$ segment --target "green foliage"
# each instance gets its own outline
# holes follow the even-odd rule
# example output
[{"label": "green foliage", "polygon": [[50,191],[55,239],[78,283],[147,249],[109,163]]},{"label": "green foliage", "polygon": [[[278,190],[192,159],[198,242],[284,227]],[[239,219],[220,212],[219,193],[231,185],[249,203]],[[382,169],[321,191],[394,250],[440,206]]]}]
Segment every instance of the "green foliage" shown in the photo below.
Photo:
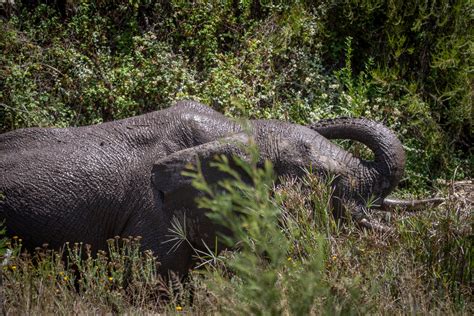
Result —
[{"label": "green foliage", "polygon": [[[60,12],[52,5],[28,6],[19,0],[11,15],[0,22],[0,132],[35,126],[62,127],[92,124],[131,116],[167,107],[179,99],[190,98],[201,101],[230,116],[287,120],[300,124],[335,116],[363,116],[383,122],[399,135],[408,155],[406,175],[400,186],[412,194],[427,194],[438,178],[457,179],[472,177],[472,66],[473,4],[469,0],[409,1],[366,0],[284,1],[156,1],[144,0],[94,1],[65,1],[65,9]],[[272,193],[274,179],[269,164],[261,169],[240,160],[239,164],[253,180],[253,187],[240,182],[234,176],[222,183],[226,195],[209,188],[214,197],[200,202],[212,212],[214,219],[235,232],[229,243],[238,242],[242,251],[221,256],[211,251],[194,253],[209,272],[192,275],[194,306],[189,306],[189,292],[175,279],[172,285],[159,283],[148,259],[113,242],[110,254],[84,260],[74,255],[74,246],[67,263],[43,249],[34,259],[23,255],[13,240],[14,259],[3,268],[6,304],[14,312],[69,310],[80,305],[83,311],[144,313],[156,310],[155,287],[162,288],[173,299],[158,306],[160,311],[186,310],[228,313],[373,313],[449,313],[473,310],[469,295],[472,284],[472,227],[468,227],[470,204],[459,205],[453,197],[444,209],[410,217],[393,215],[402,220],[397,228],[399,239],[356,230],[351,224],[339,228],[328,213],[329,188],[309,173],[302,184],[286,180]],[[74,275],[69,268],[74,263],[86,276],[79,297],[71,288]],[[356,144],[342,144],[363,155],[365,150]],[[187,239],[177,221],[172,233]],[[129,277],[124,266],[131,266],[139,274]],[[225,159],[217,164],[229,172]],[[58,272],[62,272],[70,278],[67,283]]]},{"label": "green foliage", "polygon": [[[51,30],[44,26],[40,33],[37,29],[27,29],[26,35],[22,30],[23,19],[14,19],[9,23],[4,23],[1,41],[3,51],[8,51],[9,55],[3,55],[4,70],[1,74],[4,78],[2,90],[2,113],[5,118],[1,125],[4,130],[30,126],[64,126],[88,124],[140,114],[141,112],[157,109],[157,105],[166,106],[182,91],[187,89],[187,84],[192,81],[192,74],[186,71],[183,60],[174,55],[165,43],[155,41],[156,37],[152,32],[131,38],[128,43],[130,50],[129,54],[117,56],[110,54],[110,47],[104,47],[106,39],[99,30],[88,31],[88,27],[108,29],[107,21],[100,19],[91,19],[86,11],[83,16],[79,14],[69,21],[63,30]],[[45,45],[39,37],[52,32],[49,43]],[[103,36],[94,40],[99,35]]]},{"label": "green foliage", "polygon": [[405,148],[408,157],[406,177],[402,181],[401,186],[408,186],[412,192],[423,192],[425,185],[429,183],[433,173],[430,169],[436,166],[445,170],[446,174],[459,172],[458,177],[465,178],[471,170],[471,166],[462,164],[452,154],[448,146],[448,137],[433,117],[429,104],[420,97],[417,92],[417,84],[413,83],[408,87],[396,81],[387,81],[384,77],[393,75],[376,68],[372,59],[367,62],[364,69],[359,72],[356,76],[352,66],[353,58],[353,39],[349,36],[346,40],[344,67],[335,73],[338,80],[343,88],[340,95],[339,101],[343,110],[339,115],[348,115],[363,116],[379,121],[384,121],[389,126],[396,130]]},{"label": "green foliage", "polygon": [[31,126],[77,126],[122,118],[166,107],[178,99],[189,98],[201,101],[230,116],[283,119],[303,124],[322,118],[338,116],[364,116],[383,121],[399,133],[408,153],[407,177],[402,185],[422,193],[435,177],[449,178],[454,174],[460,178],[472,175],[471,129],[472,125],[472,28],[467,27],[472,18],[472,5],[467,0],[405,3],[382,0],[324,1],[316,5],[299,1],[173,1],[165,3],[142,0],[124,1],[67,1],[65,10],[58,13],[53,6],[39,5],[34,8],[18,4],[18,9],[11,17],[0,22],[0,64],[0,129],[4,131]]},{"label": "green foliage", "polygon": [[349,304],[356,300],[351,298],[346,302],[340,301],[334,306],[337,298],[331,295],[330,284],[324,277],[324,266],[328,257],[328,237],[330,233],[330,227],[335,227],[332,217],[328,216],[330,191],[328,186],[317,184],[321,190],[314,202],[317,207],[317,211],[313,219],[303,224],[296,214],[283,214],[283,210],[271,196],[274,177],[271,163],[267,161],[262,168],[257,167],[258,155],[255,148],[250,147],[251,163],[236,157],[233,158],[235,164],[250,180],[251,185],[244,182],[241,175],[231,168],[227,157],[220,157],[213,165],[221,171],[228,174],[230,178],[220,181],[215,187],[207,183],[205,177],[200,170],[192,174],[194,186],[208,193],[208,197],[198,198],[198,205],[210,211],[208,215],[217,224],[222,225],[230,230],[230,235],[220,236],[223,243],[230,247],[238,244],[238,252],[224,261],[225,270],[212,270],[209,278],[210,286],[223,297],[230,294],[229,300],[238,300],[240,304],[222,304],[222,312],[236,314],[267,314],[271,315],[289,312],[293,314],[306,314],[313,310],[315,300],[320,299],[323,307],[329,312],[338,308],[350,310]]},{"label": "green foliage", "polygon": [[[467,0],[415,1],[355,0],[345,0],[332,3],[323,19],[324,33],[325,60],[336,68],[343,62],[344,42],[347,35],[352,38],[354,57],[357,62],[352,68],[358,72],[363,70],[365,60],[373,59],[377,69],[378,79],[392,88],[384,93],[396,101],[407,96],[414,96],[426,105],[426,111],[435,125],[450,139],[441,140],[444,144],[455,141],[460,147],[468,146],[472,135],[472,85],[473,35],[472,24],[474,8],[472,2]],[[412,114],[403,107],[401,114],[412,120]]]},{"label": "green foliage", "polygon": [[0,224],[0,256],[2,256],[5,254],[6,250],[7,241],[6,234],[6,227],[4,226],[4,222],[3,222],[1,223]]},{"label": "green foliage", "polygon": [[[67,245],[65,252],[53,252],[44,246],[31,255],[22,252],[21,239],[15,236],[9,241],[10,257],[2,258],[3,290],[6,313],[34,312],[42,314],[52,312],[68,313],[72,309],[83,312],[108,313],[169,313],[176,312],[230,314],[326,314],[331,315],[371,313],[421,314],[432,313],[446,314],[461,313],[471,314],[474,308],[472,300],[472,227],[469,221],[471,208],[468,200],[461,200],[451,193],[448,202],[441,210],[427,210],[414,216],[392,213],[396,234],[388,235],[358,229],[351,223],[337,224],[329,213],[331,187],[309,171],[301,183],[291,179],[281,179],[276,187],[270,162],[258,167],[254,149],[248,162],[234,157],[232,164],[241,171],[229,167],[229,161],[221,156],[214,165],[229,176],[218,183],[208,183],[198,167],[192,174],[194,185],[207,195],[197,202],[207,209],[215,222],[225,226],[232,233],[221,236],[220,243],[234,246],[235,250],[217,254],[209,245],[207,251],[194,249],[200,269],[193,270],[186,284],[173,275],[165,282],[157,275],[155,258],[151,252],[139,252],[139,238],[112,239],[108,241],[108,252],[99,251],[94,257],[87,245]],[[186,231],[177,220],[169,233],[186,240]],[[190,242],[179,247],[193,247]]]}]

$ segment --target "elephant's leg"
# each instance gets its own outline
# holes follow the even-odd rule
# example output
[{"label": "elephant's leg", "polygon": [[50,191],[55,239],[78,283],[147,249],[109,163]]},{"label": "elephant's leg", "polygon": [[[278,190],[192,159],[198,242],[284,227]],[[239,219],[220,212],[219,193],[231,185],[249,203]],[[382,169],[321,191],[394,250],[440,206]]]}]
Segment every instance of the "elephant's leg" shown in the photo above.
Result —
[{"label": "elephant's leg", "polygon": [[193,249],[186,243],[182,243],[178,245],[167,241],[173,238],[170,230],[172,221],[172,214],[167,214],[163,212],[163,202],[162,195],[156,190],[151,188],[153,196],[154,204],[143,208],[139,208],[130,217],[126,225],[119,235],[123,237],[134,236],[141,236],[140,244],[142,251],[151,250],[159,263],[158,270],[165,277],[169,270],[182,275],[185,275],[192,264]]}]

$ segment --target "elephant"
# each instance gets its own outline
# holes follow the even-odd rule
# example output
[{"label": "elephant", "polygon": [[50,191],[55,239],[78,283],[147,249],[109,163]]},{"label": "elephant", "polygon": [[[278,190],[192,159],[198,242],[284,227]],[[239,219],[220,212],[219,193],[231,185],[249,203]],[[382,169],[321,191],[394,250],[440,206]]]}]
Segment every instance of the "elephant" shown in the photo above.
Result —
[{"label": "elephant", "polygon": [[[218,181],[223,175],[209,165],[217,154],[247,156],[244,146],[252,138],[260,152],[260,161],[271,160],[277,175],[301,177],[310,165],[322,175],[335,174],[334,197],[335,205],[342,205],[341,201],[353,203],[354,207],[350,212],[357,222],[370,227],[378,227],[364,216],[366,201],[372,198],[380,205],[399,182],[404,172],[405,154],[401,143],[392,131],[381,124],[365,119],[343,118],[321,121],[305,126],[274,120],[250,120],[248,129],[203,104],[192,101],[181,101],[169,108],[125,119],[88,126],[64,128],[27,128],[0,134],[0,191],[3,195],[0,204],[0,218],[5,220],[8,234],[20,236],[26,247],[33,248],[47,242],[52,248],[59,248],[67,242],[81,242],[91,245],[94,250],[107,249],[106,240],[115,236],[141,236],[141,248],[152,250],[160,262],[159,270],[163,275],[171,271],[184,275],[192,265],[193,250],[184,243],[176,249],[166,242],[173,218],[184,209],[189,220],[189,239],[195,247],[200,248],[203,242],[212,240],[219,229],[207,218],[206,211],[196,207],[195,199],[200,193],[192,187],[190,178],[182,175],[183,169],[190,163],[195,163],[199,159],[203,172],[209,181]],[[362,142],[374,152],[374,161],[359,159],[329,140],[337,138],[350,139]]]}]

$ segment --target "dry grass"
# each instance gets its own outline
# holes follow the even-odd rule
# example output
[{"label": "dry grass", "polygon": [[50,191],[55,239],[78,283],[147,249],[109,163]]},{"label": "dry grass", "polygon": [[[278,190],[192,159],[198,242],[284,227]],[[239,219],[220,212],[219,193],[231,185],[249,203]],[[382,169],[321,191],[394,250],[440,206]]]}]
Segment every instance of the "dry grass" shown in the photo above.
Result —
[{"label": "dry grass", "polygon": [[[286,238],[278,257],[271,257],[272,262],[263,260],[262,253],[246,248],[245,243],[239,252],[225,251],[214,264],[193,271],[185,281],[172,275],[166,282],[156,272],[156,261],[152,254],[138,252],[139,238],[115,239],[109,241],[109,252],[92,256],[86,247],[76,244],[59,253],[43,247],[32,254],[22,252],[20,238],[10,239],[8,249],[13,251],[2,267],[2,306],[4,314],[69,314],[73,311],[82,314],[104,314],[108,313],[147,314],[152,313],[233,314],[250,313],[275,314],[354,314],[364,313],[389,314],[472,314],[474,310],[472,298],[472,228],[473,182],[469,181],[445,185],[443,194],[448,194],[448,201],[437,209],[428,209],[416,214],[393,214],[390,225],[396,228],[392,235],[358,229],[352,224],[337,225],[327,213],[328,188],[309,175],[304,186],[288,180],[277,188],[271,201],[281,209],[276,229]],[[276,247],[269,238],[262,241],[263,246]]]}]

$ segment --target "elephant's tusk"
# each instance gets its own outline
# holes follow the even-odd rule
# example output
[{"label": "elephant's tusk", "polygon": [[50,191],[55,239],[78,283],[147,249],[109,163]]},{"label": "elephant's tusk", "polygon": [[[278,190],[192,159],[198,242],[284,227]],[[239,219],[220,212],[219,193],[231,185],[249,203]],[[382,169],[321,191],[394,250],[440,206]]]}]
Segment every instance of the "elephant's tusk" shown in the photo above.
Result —
[{"label": "elephant's tusk", "polygon": [[389,234],[395,231],[394,230],[394,229],[390,227],[376,221],[371,221],[365,218],[364,218],[359,221],[358,222],[358,223],[360,226],[370,230],[377,231],[383,233]]},{"label": "elephant's tusk", "polygon": [[420,210],[427,207],[427,206],[436,207],[445,201],[445,199],[437,197],[438,198],[432,198],[416,200],[405,200],[394,198],[385,198],[382,203],[381,209],[388,211],[393,211],[396,207],[407,211],[413,211]]}]

